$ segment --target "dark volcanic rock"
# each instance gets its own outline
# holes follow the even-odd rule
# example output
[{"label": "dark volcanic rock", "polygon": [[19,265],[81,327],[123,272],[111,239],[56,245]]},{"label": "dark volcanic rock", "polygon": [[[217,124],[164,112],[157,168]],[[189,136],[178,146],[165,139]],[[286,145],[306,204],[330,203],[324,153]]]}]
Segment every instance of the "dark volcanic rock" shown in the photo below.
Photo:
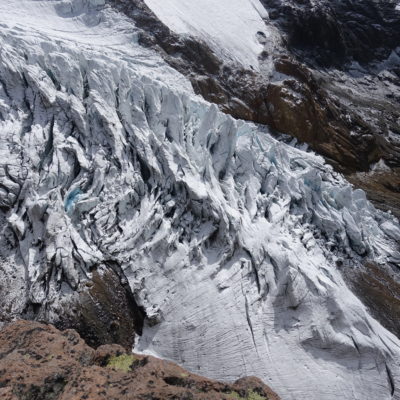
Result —
[{"label": "dark volcanic rock", "polygon": [[290,0],[286,1],[278,0],[260,0],[269,12],[270,17],[286,34],[289,48],[309,58],[318,65],[339,67],[352,60],[362,63],[386,59],[394,49],[400,45],[400,11],[396,10],[397,2],[392,0],[341,0],[335,1],[323,0],[316,2],[309,0]]},{"label": "dark volcanic rock", "polygon": [[95,350],[86,345],[76,332],[72,330],[60,331],[52,326],[29,321],[19,321],[6,326],[0,333],[0,397],[6,400],[78,400],[82,399],[99,400],[162,400],[174,399],[179,400],[230,400],[236,399],[279,400],[278,396],[257,378],[242,378],[232,385],[211,380],[189,373],[175,364],[152,357],[126,353],[122,347],[117,345],[102,346]]}]

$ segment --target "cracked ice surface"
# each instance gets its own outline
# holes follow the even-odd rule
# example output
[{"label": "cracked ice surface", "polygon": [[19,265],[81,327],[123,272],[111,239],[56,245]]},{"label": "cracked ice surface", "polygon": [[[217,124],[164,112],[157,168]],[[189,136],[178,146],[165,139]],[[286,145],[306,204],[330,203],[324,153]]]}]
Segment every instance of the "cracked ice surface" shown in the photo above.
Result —
[{"label": "cracked ice surface", "polygon": [[[217,378],[232,380],[244,375],[258,375],[285,399],[388,399],[399,396],[399,340],[374,320],[345,284],[335,264],[340,259],[344,268],[354,268],[367,255],[379,263],[400,261],[395,242],[400,236],[397,220],[373,208],[361,190],[355,190],[318,157],[276,141],[262,128],[232,119],[193,94],[186,80],[166,66],[157,56],[135,44],[135,27],[100,2],[14,1],[0,0],[1,30],[0,70],[1,194],[2,217],[18,239],[18,252],[1,258],[1,280],[9,285],[8,306],[12,313],[21,313],[27,303],[46,304],[47,318],[55,319],[62,306],[88,278],[92,267],[112,262],[122,266],[131,286],[150,318],[136,349],[173,360],[198,373]],[[19,15],[24,6],[29,11],[21,22]],[[14,274],[21,287],[7,277]]]}]

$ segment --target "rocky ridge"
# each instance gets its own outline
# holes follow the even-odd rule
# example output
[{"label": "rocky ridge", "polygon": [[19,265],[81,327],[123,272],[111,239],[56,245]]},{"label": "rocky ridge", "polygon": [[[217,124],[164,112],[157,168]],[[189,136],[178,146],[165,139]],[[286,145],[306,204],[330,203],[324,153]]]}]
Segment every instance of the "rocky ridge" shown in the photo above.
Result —
[{"label": "rocky ridge", "polygon": [[191,373],[170,362],[160,360],[150,356],[127,353],[123,347],[114,344],[101,346],[96,349],[89,347],[74,330],[59,331],[52,326],[29,321],[18,321],[5,326],[0,332],[0,396],[2,400],[79,400],[83,399],[98,400],[255,400],[279,400],[278,396],[257,378],[242,378],[233,384],[227,384],[206,379]]}]

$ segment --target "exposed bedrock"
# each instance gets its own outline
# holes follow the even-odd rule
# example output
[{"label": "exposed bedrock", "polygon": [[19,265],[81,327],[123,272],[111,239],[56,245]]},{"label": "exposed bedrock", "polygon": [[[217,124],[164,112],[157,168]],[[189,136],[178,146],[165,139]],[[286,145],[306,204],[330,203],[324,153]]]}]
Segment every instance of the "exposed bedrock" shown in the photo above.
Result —
[{"label": "exposed bedrock", "polygon": [[115,344],[100,346],[95,349],[87,345],[74,330],[61,331],[52,326],[29,321],[18,321],[5,326],[0,332],[0,396],[2,400],[79,400],[83,399],[98,400],[239,400],[280,400],[277,395],[257,378],[251,377],[242,378],[233,384],[228,384],[211,380],[192,374],[175,364],[152,357],[134,354]]},{"label": "exposed bedrock", "polygon": [[346,176],[350,182],[366,191],[376,206],[386,211],[390,211],[400,219],[400,168],[389,169],[385,169],[362,173],[357,173]]},{"label": "exposed bedrock", "polygon": [[399,324],[400,314],[400,286],[398,280],[393,278],[393,273],[390,269],[386,270],[372,262],[366,262],[365,264],[351,273],[345,267],[341,270],[350,286],[354,289],[355,293],[359,296],[369,309],[372,315],[380,321],[384,326],[398,337],[400,337],[400,328]]},{"label": "exposed bedrock", "polygon": [[280,28],[283,32],[289,48],[310,62],[321,66],[342,68],[348,62],[354,61],[364,64],[373,61],[382,61],[388,58],[393,50],[400,46],[400,12],[396,7],[398,2],[394,0],[364,0],[360,1],[348,0],[331,1],[323,0],[317,2],[310,0],[260,0],[269,12],[270,20]]},{"label": "exposed bedrock", "polygon": [[[70,303],[66,309],[59,311],[63,313],[55,321],[56,326],[60,328],[73,328],[84,338],[88,345],[96,347],[104,344],[117,343],[130,352],[134,344],[135,334],[141,335],[145,316],[143,309],[138,306],[125,276],[120,275],[111,268],[99,267],[93,271],[91,279],[84,283],[85,288],[78,291],[79,295],[75,303]],[[41,319],[40,316],[31,315],[31,319]],[[72,307],[72,312],[68,311]],[[43,320],[47,319],[44,315]]]}]

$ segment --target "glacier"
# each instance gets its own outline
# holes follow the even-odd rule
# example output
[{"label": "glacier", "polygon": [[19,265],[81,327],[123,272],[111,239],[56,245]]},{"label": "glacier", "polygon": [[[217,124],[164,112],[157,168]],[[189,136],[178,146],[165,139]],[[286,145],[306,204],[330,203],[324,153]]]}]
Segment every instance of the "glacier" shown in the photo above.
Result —
[{"label": "glacier", "polygon": [[[69,306],[90,279],[93,271],[110,262],[120,265],[139,304],[144,307],[147,316],[144,330],[134,350],[172,360],[201,375],[230,381],[249,374],[260,377],[284,399],[332,400],[337,398],[367,400],[400,398],[400,340],[376,321],[346,283],[341,271],[356,269],[367,260],[383,266],[400,263],[398,220],[372,207],[362,190],[356,190],[317,155],[275,139],[265,127],[234,119],[195,95],[188,80],[168,66],[157,54],[138,45],[135,25],[101,0],[41,1],[0,0],[0,193],[2,236],[0,243],[0,279],[7,288],[2,295],[2,309],[12,316],[22,315],[28,304],[40,305],[40,318],[54,322]],[[9,252],[8,229],[11,228],[18,248]]]},{"label": "glacier", "polygon": [[263,20],[268,18],[268,13],[258,0],[221,0],[217,2],[210,0],[199,0],[195,2],[188,0],[145,0],[145,2],[161,21],[176,33],[194,36],[203,40],[211,46],[224,61],[238,63],[242,66],[256,70],[260,68],[258,58],[263,49],[263,42],[272,38],[274,33],[272,27],[267,27]]}]

